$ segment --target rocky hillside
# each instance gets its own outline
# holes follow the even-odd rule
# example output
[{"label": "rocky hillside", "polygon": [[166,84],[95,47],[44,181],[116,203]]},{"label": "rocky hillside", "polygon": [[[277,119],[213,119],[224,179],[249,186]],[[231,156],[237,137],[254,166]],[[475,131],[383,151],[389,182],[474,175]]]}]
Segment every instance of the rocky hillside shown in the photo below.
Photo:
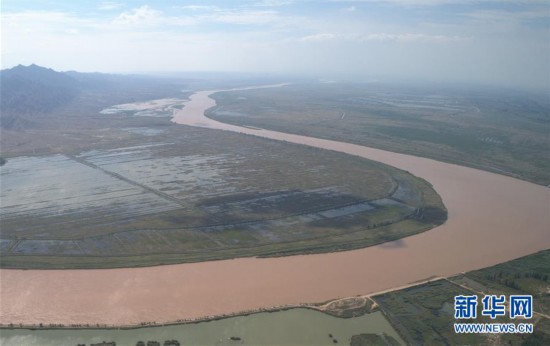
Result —
[{"label": "rocky hillside", "polygon": [[34,65],[26,66],[19,65],[11,69],[3,70],[0,73],[1,89],[1,109],[2,113],[18,113],[23,114],[48,112],[66,103],[74,98],[79,92],[79,84],[77,80],[63,73],[32,64]]}]

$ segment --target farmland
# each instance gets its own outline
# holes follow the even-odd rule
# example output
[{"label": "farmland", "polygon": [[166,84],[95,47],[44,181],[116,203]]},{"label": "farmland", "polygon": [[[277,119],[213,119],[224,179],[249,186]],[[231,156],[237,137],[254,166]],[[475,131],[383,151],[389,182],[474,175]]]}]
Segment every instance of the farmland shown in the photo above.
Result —
[{"label": "farmland", "polygon": [[[409,344],[455,344],[538,345],[547,344],[550,339],[550,321],[548,314],[550,303],[548,298],[550,267],[550,249],[535,254],[494,266],[433,282],[373,297],[389,320]],[[533,296],[533,309],[535,313],[533,319],[516,321],[534,324],[534,334],[458,334],[454,332],[453,323],[458,321],[454,319],[454,297],[458,295],[476,294],[480,303],[484,294],[503,294],[507,297],[511,294],[528,294]],[[511,321],[507,315],[493,320],[478,313],[479,318],[468,322],[491,323],[507,323]]]},{"label": "farmland", "polygon": [[[1,169],[3,185],[2,194],[2,266],[12,268],[81,268],[138,266],[252,256],[272,256],[345,250],[381,243],[424,231],[446,221],[446,211],[439,197],[427,182],[392,167],[342,154],[302,146],[224,132],[171,125],[167,116],[171,108],[180,106],[183,100],[175,98],[105,107],[90,119],[79,118],[79,125],[65,130],[59,135],[49,138],[47,129],[41,129],[32,141],[2,151],[9,161]],[[85,125],[87,135],[77,142],[74,138]],[[42,141],[48,142],[48,147],[35,147]]]},{"label": "farmland", "polygon": [[502,89],[483,89],[472,87],[456,87],[416,84],[404,85],[377,82],[371,83],[303,83],[271,90],[252,90],[225,92],[214,94],[218,106],[208,111],[208,117],[227,123],[269,129],[278,131],[347,142],[469,166],[512,176],[544,185],[550,184],[550,141],[548,135],[550,124],[548,98],[543,95],[530,94]]}]

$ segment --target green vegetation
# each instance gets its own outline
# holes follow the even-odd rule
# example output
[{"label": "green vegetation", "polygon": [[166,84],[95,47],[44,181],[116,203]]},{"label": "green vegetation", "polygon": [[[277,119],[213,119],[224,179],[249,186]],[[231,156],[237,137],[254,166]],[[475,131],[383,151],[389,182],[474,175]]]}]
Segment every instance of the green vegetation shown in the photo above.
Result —
[{"label": "green vegetation", "polygon": [[352,297],[348,298],[340,299],[318,306],[319,310],[325,313],[335,317],[346,318],[351,318],[361,316],[368,313],[371,313],[378,310],[374,305],[372,300],[362,297]]},{"label": "green vegetation", "polygon": [[350,346],[398,346],[401,344],[392,337],[384,333],[380,335],[376,334],[360,334],[352,336]]},{"label": "green vegetation", "polygon": [[[548,297],[549,283],[546,279],[550,269],[550,249],[529,256],[455,277],[384,294],[373,297],[386,317],[403,338],[411,345],[455,345],[459,344],[530,345],[541,345],[550,343],[550,320],[548,316],[550,301]],[[524,321],[534,324],[534,334],[455,334],[453,326],[454,320],[454,296],[459,295],[477,294],[480,303],[484,294],[533,294],[535,315],[532,320]],[[507,317],[498,317],[494,320],[480,314],[481,306],[478,306],[478,317],[472,322],[485,323],[508,323],[512,321]]]},{"label": "green vegetation", "polygon": [[440,86],[408,85],[399,86],[381,83],[360,84],[331,83],[327,84],[298,84],[280,88],[222,92],[213,95],[219,105],[208,112],[208,116],[220,121],[244,126],[263,128],[353,143],[460,164],[516,177],[545,185],[550,184],[550,106],[544,97],[505,90],[489,90]]},{"label": "green vegetation", "polygon": [[456,345],[461,344],[481,344],[478,336],[466,334],[455,334],[453,329],[454,317],[453,303],[455,295],[471,293],[442,279],[441,281],[431,283],[385,294],[373,298],[379,305],[385,316],[399,333],[403,339],[412,345],[427,344],[431,345],[448,344]]},{"label": "green vegetation", "polygon": [[465,276],[458,276],[451,279],[454,282],[471,288],[475,290],[492,294],[495,292],[508,295],[513,294],[530,294],[534,298],[534,310],[550,316],[550,250],[546,250],[523,258],[480,270],[467,273]]}]

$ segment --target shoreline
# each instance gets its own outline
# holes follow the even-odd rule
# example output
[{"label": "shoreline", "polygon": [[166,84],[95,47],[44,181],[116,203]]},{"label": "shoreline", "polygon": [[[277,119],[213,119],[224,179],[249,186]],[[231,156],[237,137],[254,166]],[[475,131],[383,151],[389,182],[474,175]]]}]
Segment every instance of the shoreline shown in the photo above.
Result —
[{"label": "shoreline", "polygon": [[211,316],[198,317],[193,319],[185,319],[173,321],[161,322],[143,322],[136,324],[131,324],[111,325],[105,324],[85,325],[67,325],[61,324],[56,326],[56,324],[42,326],[34,324],[27,325],[25,324],[15,324],[12,326],[4,323],[0,324],[0,330],[30,330],[34,331],[57,330],[129,330],[149,328],[172,326],[197,324],[210,322],[225,319],[237,317],[248,316],[261,313],[273,313],[281,311],[285,311],[295,309],[310,309],[322,312],[309,303],[302,305],[277,306],[269,308],[262,308],[251,310],[247,310],[226,314]]},{"label": "shoreline", "polygon": [[[447,279],[449,279],[444,277],[434,277],[415,282],[409,284],[370,294],[336,298],[327,301],[310,304],[306,303],[260,308],[235,312],[226,314],[211,316],[206,316],[194,318],[163,322],[142,322],[137,324],[105,325],[107,324],[83,325],[60,325],[56,326],[56,324],[42,326],[34,324],[27,325],[23,324],[12,324],[14,325],[0,323],[0,330],[29,330],[34,331],[57,330],[129,330],[171,326],[188,325],[204,323],[231,318],[249,316],[261,313],[272,313],[296,309],[308,309],[323,313],[333,317],[345,319],[351,317],[344,317],[336,316],[325,311],[322,307],[327,306],[338,301],[356,298],[363,298],[372,300],[372,297],[388,293]],[[382,310],[376,310],[367,313],[371,313]]]}]

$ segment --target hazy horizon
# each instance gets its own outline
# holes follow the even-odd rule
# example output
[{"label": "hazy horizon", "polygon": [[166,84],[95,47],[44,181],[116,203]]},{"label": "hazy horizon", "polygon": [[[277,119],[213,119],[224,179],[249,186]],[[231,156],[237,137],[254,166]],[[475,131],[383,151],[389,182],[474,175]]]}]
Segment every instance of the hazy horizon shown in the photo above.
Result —
[{"label": "hazy horizon", "polygon": [[161,74],[176,71],[192,73],[214,71],[312,76],[320,78],[363,79],[376,76],[427,81],[487,84],[543,91],[550,91],[550,4],[546,1],[492,1],[424,0],[411,2],[402,0],[367,0],[287,1],[283,0],[219,1],[159,1],[150,3],[130,1],[47,3],[36,1],[8,1],[2,1],[2,69],[33,63],[60,71]]}]

